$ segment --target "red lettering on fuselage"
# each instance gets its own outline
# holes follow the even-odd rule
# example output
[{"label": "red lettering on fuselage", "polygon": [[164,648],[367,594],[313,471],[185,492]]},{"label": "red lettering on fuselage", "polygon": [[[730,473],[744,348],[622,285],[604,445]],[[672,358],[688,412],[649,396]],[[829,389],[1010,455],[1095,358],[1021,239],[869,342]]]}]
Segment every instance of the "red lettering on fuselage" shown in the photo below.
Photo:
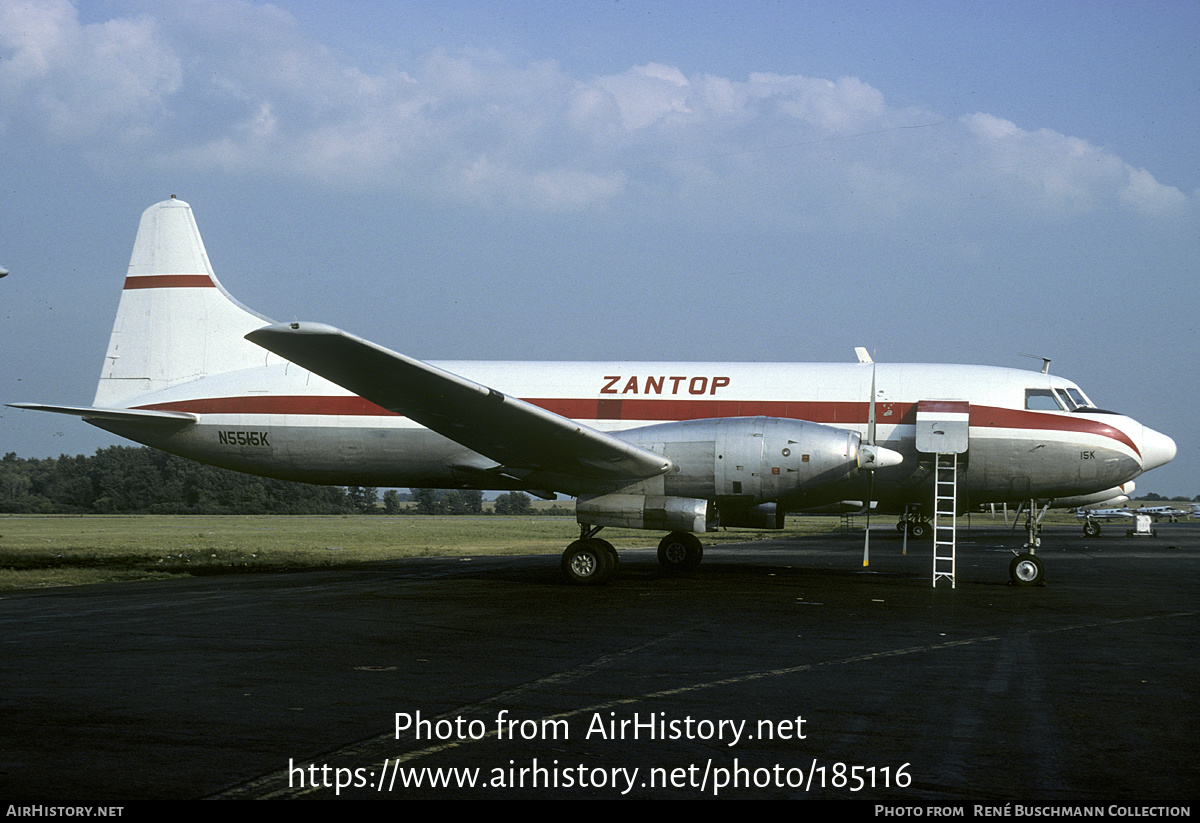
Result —
[{"label": "red lettering on fuselage", "polygon": [[642,376],[605,375],[600,394],[669,395],[689,394],[694,395],[715,395],[718,390],[730,386],[731,379],[726,376],[704,376],[660,375]]}]

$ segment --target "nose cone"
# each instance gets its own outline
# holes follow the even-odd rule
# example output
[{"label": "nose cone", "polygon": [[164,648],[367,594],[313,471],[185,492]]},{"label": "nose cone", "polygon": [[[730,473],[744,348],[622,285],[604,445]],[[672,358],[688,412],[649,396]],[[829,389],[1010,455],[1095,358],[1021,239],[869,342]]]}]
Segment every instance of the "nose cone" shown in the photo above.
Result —
[{"label": "nose cone", "polygon": [[1176,445],[1171,437],[1143,426],[1141,445],[1143,471],[1147,471],[1170,462],[1176,456]]},{"label": "nose cone", "polygon": [[899,452],[880,446],[873,446],[864,444],[859,447],[859,467],[864,470],[872,470],[898,465],[903,462],[903,456]]}]

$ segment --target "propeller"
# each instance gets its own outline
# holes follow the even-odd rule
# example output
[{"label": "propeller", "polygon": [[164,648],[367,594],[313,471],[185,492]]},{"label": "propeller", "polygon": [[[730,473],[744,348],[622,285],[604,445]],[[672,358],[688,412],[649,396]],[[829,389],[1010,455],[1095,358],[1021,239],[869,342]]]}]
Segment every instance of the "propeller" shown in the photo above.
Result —
[{"label": "propeller", "polygon": [[866,444],[859,447],[859,468],[867,472],[867,490],[865,503],[866,527],[864,538],[863,567],[869,566],[870,521],[873,494],[873,483],[874,471],[878,469],[898,465],[903,462],[903,456],[897,451],[876,445],[876,367],[873,360],[862,361],[865,351],[860,349],[860,361],[872,363],[872,372]]},{"label": "propeller", "polygon": [[867,490],[865,503],[866,525],[864,541],[863,567],[869,567],[870,517],[873,494],[873,476],[876,469],[899,465],[903,460],[901,453],[876,445],[876,365],[864,346],[855,348],[860,364],[871,364],[872,370],[866,444],[860,444],[858,451],[860,470],[867,471]]},{"label": "propeller", "polygon": [[[872,374],[868,418],[867,439],[873,463],[877,465],[879,456],[876,444],[876,365],[872,359]],[[864,538],[863,568],[869,567],[870,531],[871,507],[872,503],[874,470],[868,472],[867,479],[866,510],[866,525]]]}]

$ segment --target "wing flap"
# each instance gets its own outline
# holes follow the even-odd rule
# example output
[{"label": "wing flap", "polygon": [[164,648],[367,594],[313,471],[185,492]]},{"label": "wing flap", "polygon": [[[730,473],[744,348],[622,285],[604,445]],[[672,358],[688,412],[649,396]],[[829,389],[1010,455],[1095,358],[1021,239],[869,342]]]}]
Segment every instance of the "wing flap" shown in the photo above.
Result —
[{"label": "wing flap", "polygon": [[667,458],[475,382],[323,324],[294,322],[273,325],[250,333],[246,338],[378,405],[409,418],[505,466],[590,478],[637,480],[665,473],[673,465]]}]

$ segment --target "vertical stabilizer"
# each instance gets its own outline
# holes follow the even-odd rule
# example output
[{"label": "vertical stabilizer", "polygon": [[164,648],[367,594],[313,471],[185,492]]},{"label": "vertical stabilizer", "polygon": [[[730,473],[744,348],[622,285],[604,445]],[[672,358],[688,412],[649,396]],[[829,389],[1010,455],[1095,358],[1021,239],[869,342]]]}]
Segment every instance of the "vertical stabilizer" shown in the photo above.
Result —
[{"label": "vertical stabilizer", "polygon": [[204,377],[264,364],[264,351],[244,339],[244,335],[272,321],[245,308],[227,293],[214,275],[189,204],[173,198],[151,206],[142,216],[94,403],[96,407],[119,408],[136,404],[145,395]]}]

